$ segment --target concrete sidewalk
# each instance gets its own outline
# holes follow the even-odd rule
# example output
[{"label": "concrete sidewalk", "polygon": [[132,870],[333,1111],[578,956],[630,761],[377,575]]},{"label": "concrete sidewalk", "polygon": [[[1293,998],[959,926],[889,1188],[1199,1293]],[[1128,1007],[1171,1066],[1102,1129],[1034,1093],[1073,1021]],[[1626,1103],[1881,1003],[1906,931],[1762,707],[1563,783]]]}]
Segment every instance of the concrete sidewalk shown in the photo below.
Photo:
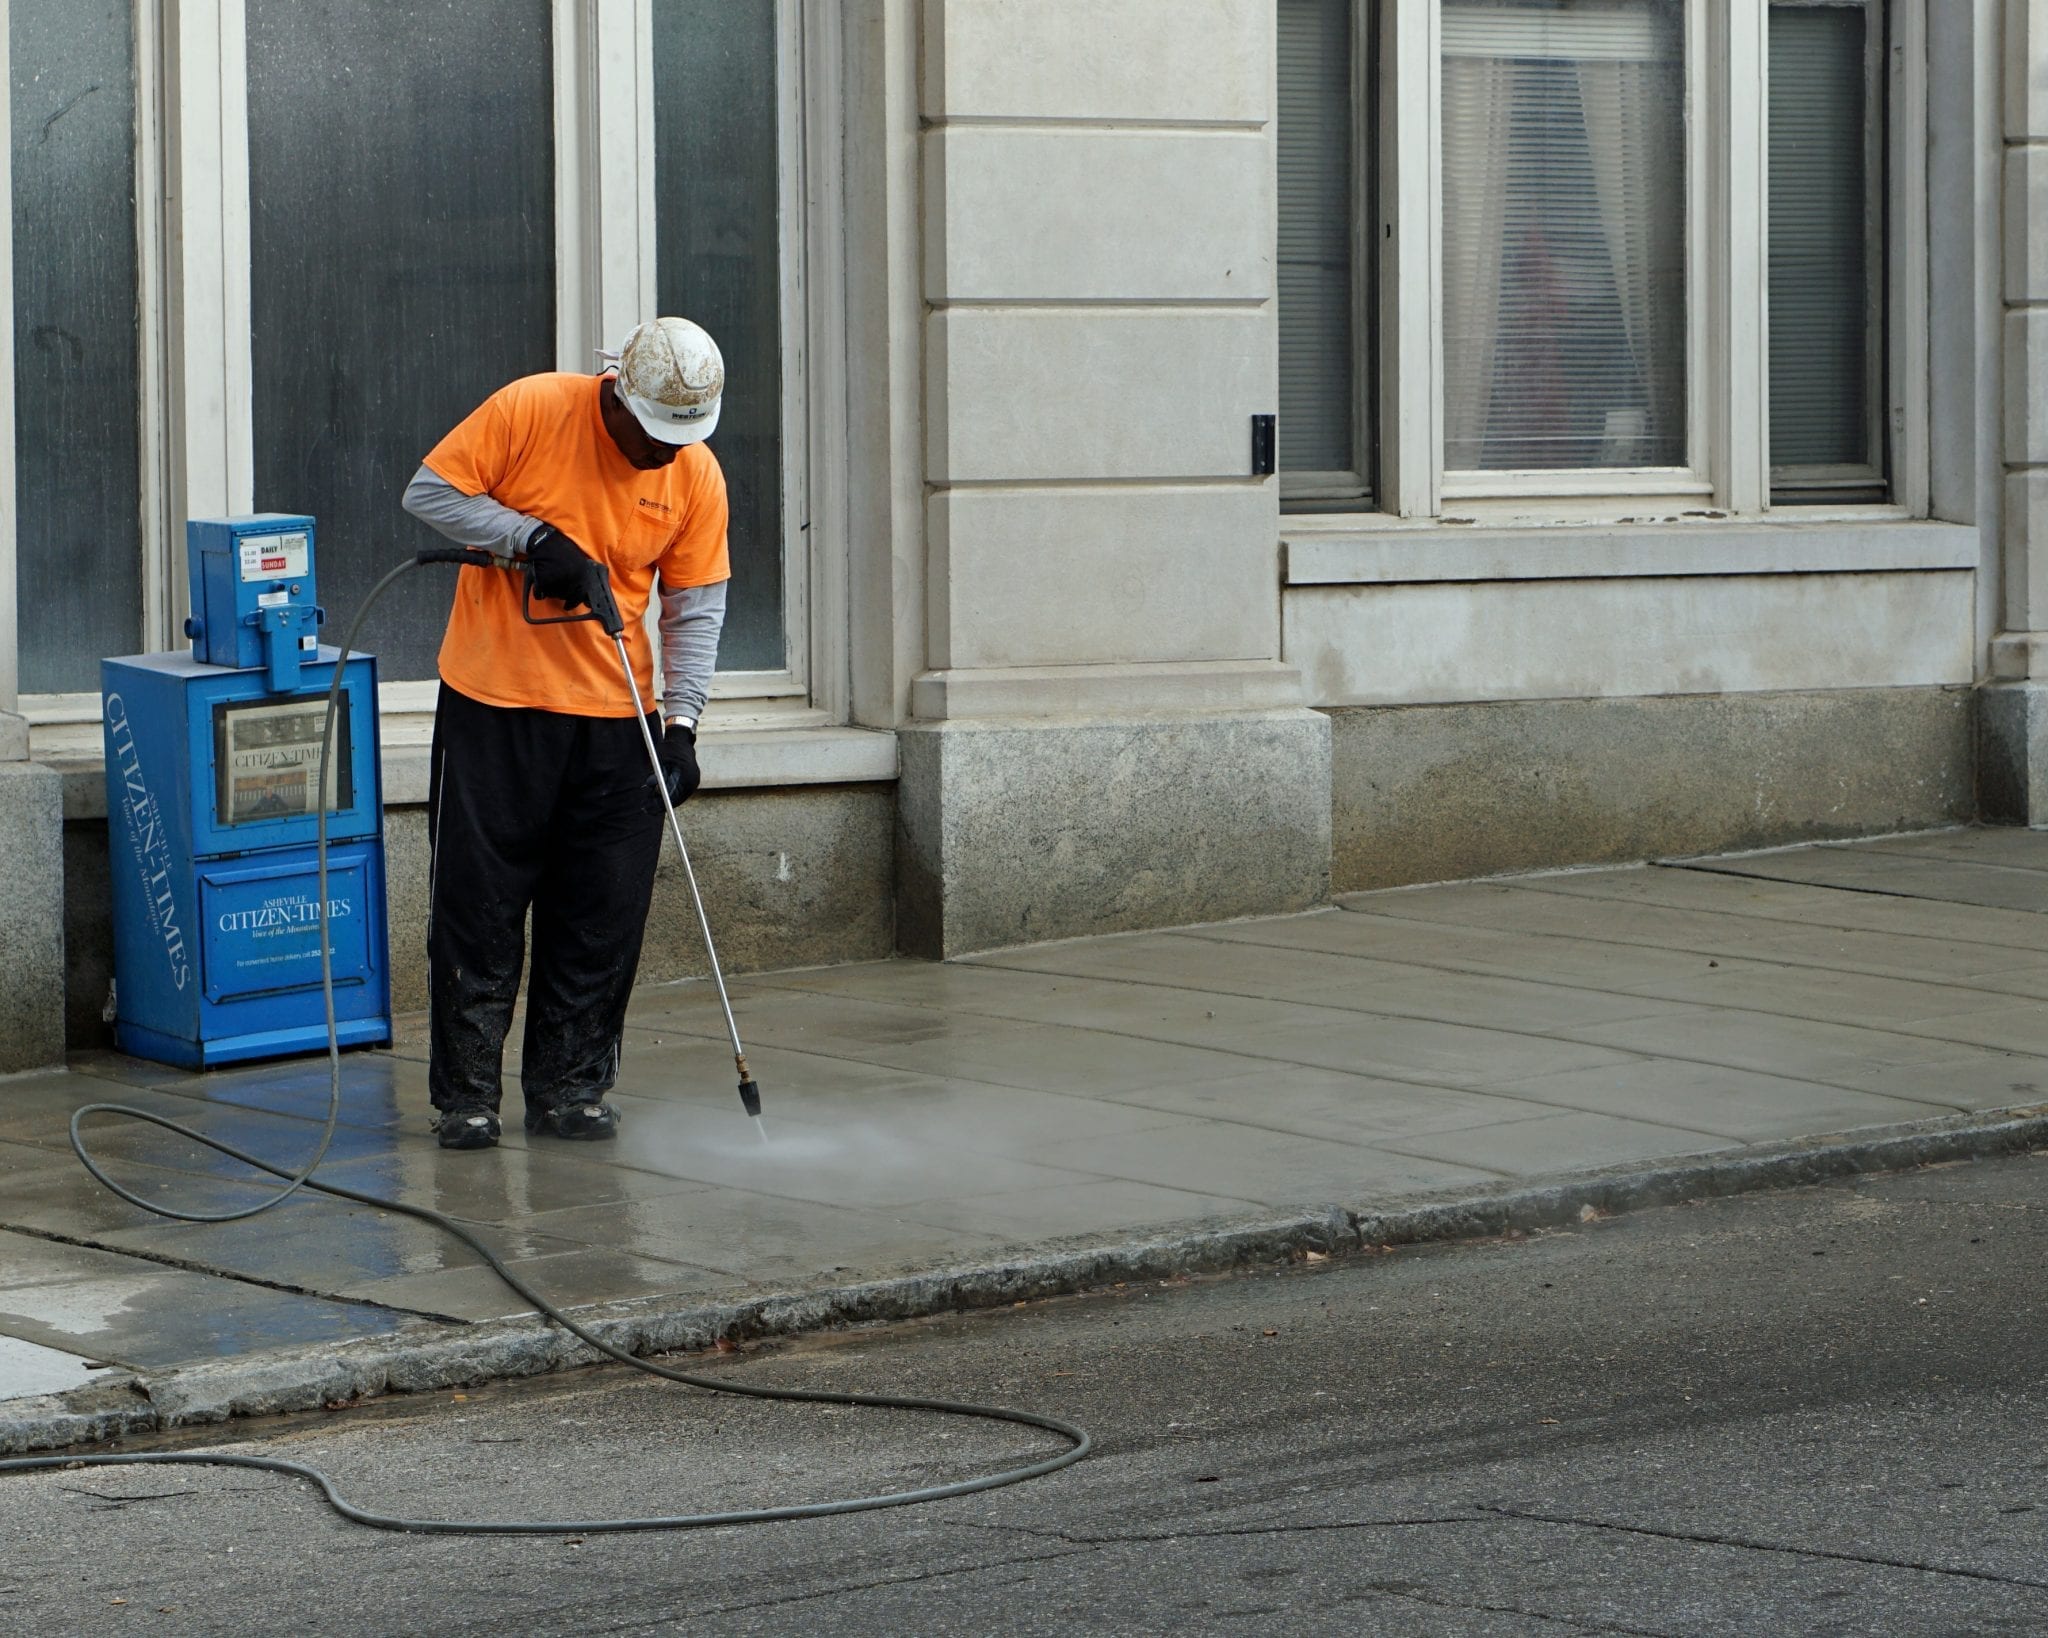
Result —
[{"label": "concrete sidewalk", "polygon": [[[423,1025],[407,1019],[395,1049],[345,1058],[344,1124],[321,1175],[474,1221],[561,1303],[606,1304],[640,1346],[709,1340],[721,1327],[794,1325],[962,1299],[935,1271],[979,1270],[1034,1292],[1084,1280],[1121,1246],[1176,1243],[1283,1249],[1419,1202],[1459,1202],[1450,1224],[1530,1180],[1625,1171],[1705,1189],[1748,1157],[1802,1153],[1801,1139],[1907,1127],[1878,1158],[1909,1159],[1921,1124],[1936,1121],[1943,1154],[2030,1141],[2048,1083],[2048,833],[1979,829],[1668,865],[1368,894],[1301,916],[1033,947],[943,965],[897,962],[748,977],[733,986],[741,1027],[766,1098],[768,1144],[741,1114],[715,999],[705,984],[647,988],[635,998],[618,1097],[628,1121],[617,1145],[530,1144],[518,1133],[516,1057],[508,1063],[509,1133],[497,1152],[444,1155],[427,1136]],[[310,1153],[327,1092],[324,1058],[199,1076],[97,1054],[57,1073],[0,1080],[0,1400],[16,1446],[371,1387],[539,1366],[574,1356],[531,1322],[495,1325],[526,1307],[461,1248],[411,1220],[311,1195],[226,1227],[169,1224],[118,1202],[81,1173],[65,1142],[70,1111],[100,1099],[140,1103],[288,1165]],[[252,1200],[235,1164],[143,1124],[103,1122],[93,1142],[138,1188],[193,1210]],[[546,1335],[550,1358],[490,1352],[481,1339]],[[334,1375],[327,1358],[381,1361]],[[863,1311],[851,1291],[890,1293]]]}]

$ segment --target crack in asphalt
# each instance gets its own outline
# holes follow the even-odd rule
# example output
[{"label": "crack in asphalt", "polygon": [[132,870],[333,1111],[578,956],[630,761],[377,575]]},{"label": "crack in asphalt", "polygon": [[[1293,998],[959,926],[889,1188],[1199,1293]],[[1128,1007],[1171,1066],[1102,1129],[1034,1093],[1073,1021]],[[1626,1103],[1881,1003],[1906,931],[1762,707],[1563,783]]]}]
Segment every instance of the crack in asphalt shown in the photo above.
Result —
[{"label": "crack in asphalt", "polygon": [[[1143,1545],[1181,1539],[1191,1540],[1341,1530],[1414,1527],[1491,1522],[1479,1512],[1454,1515],[1350,1521],[1093,1537],[1028,1526],[949,1521],[953,1527],[999,1534],[1021,1535],[1064,1545],[1068,1550],[1020,1554],[875,1578],[743,1602],[701,1607],[694,1612],[697,1618],[748,1613],[1020,1566],[1035,1565],[1094,1555],[1114,1547]],[[615,1625],[577,1629],[592,1634],[621,1633],[644,1629],[644,1621],[629,1621]],[[1624,1628],[1584,1628],[1591,1631],[1634,1632]],[[1503,1613],[1535,1613],[1509,1610],[1503,1605]],[[1661,1634],[1649,1634],[1646,1638],[1669,1638]]]},{"label": "crack in asphalt", "polygon": [[[1477,1513],[1406,1518],[1371,1519],[1145,1534],[1089,1536],[1027,1526],[954,1522],[952,1527],[1019,1535],[1068,1544],[1070,1550],[1016,1555],[902,1574],[885,1576],[745,1602],[703,1607],[694,1612],[697,1617],[743,1614],[977,1574],[1093,1556],[1113,1548],[1223,1538],[1490,1523],[1489,1510]],[[1504,1615],[1561,1626],[1580,1632],[1618,1635],[1622,1638],[1676,1638],[1664,1630],[1622,1625],[1510,1604],[1434,1596],[1418,1585],[1399,1582],[1369,1582],[1361,1585],[1358,1594],[1402,1600],[1440,1609]],[[645,1622],[637,1620],[611,1626],[579,1628],[594,1635],[645,1630]],[[1028,1576],[1010,1584],[1028,1584]]]},{"label": "crack in asphalt", "polygon": [[[980,1524],[952,1520],[952,1527],[1030,1537],[1067,1544],[1071,1550],[1018,1555],[870,1579],[757,1600],[700,1608],[697,1617],[748,1613],[1017,1567],[1034,1566],[1096,1555],[1111,1548],[1224,1538],[1491,1523],[1495,1508],[1481,1512],[1397,1518],[1350,1520],[1146,1534],[1083,1535],[1023,1525]],[[1506,1603],[1457,1599],[1433,1594],[1417,1584],[1401,1582],[1367,1582],[1344,1601],[1355,1603],[1360,1596],[1384,1597],[1446,1610],[1507,1615],[1587,1633],[1612,1634],[1622,1638],[1676,1638],[1668,1631],[1620,1624]],[[578,1629],[595,1634],[646,1630],[642,1620],[607,1627]],[[1011,1584],[1028,1584],[1026,1576]]]},{"label": "crack in asphalt", "polygon": [[1132,1532],[1092,1535],[1024,1525],[981,1524],[949,1520],[954,1527],[997,1533],[1021,1534],[1091,1548],[1165,1543],[1176,1541],[1255,1537],[1357,1530],[1413,1528],[1491,1522],[1484,1512],[1402,1518],[1323,1521],[1202,1529],[1183,1529],[1149,1533]]},{"label": "crack in asphalt", "polygon": [[[938,1581],[995,1570],[1048,1563],[1091,1554],[1095,1548],[1078,1547],[1068,1551],[1015,1555],[979,1562],[886,1576],[743,1602],[700,1606],[691,1611],[693,1619],[755,1612],[896,1587]],[[649,1630],[645,1618],[601,1627],[577,1625],[573,1631],[596,1635]],[[495,1620],[462,1630],[501,1632],[502,1624]],[[558,1616],[573,1613],[557,1607],[548,1614]]]},{"label": "crack in asphalt", "polygon": [[103,1502],[121,1505],[177,1498],[201,1494],[197,1489],[188,1489],[160,1492],[120,1493],[107,1492],[61,1484],[57,1488],[62,1492]]},{"label": "crack in asphalt", "polygon": [[1510,1614],[1522,1619],[1561,1625],[1580,1632],[1623,1635],[1627,1638],[1680,1638],[1677,1634],[1663,1630],[1621,1625],[1587,1618],[1537,1610],[1512,1604],[1460,1600],[1430,1595],[1423,1589],[1410,1583],[1388,1582],[1363,1583],[1364,1590],[1384,1597],[1400,1599],[1429,1607],[1454,1611],[1495,1614]]},{"label": "crack in asphalt", "polygon": [[1983,1570],[1856,1553],[1844,1550],[1801,1546],[1709,1532],[1691,1532],[1566,1515],[1551,1515],[1496,1505],[1482,1505],[1480,1511],[1502,1518],[1616,1532],[1691,1544],[1712,1545],[1749,1551],[1828,1560],[1988,1582],[1997,1585],[2048,1591],[2048,1581],[2040,1581]]},{"label": "crack in asphalt", "polygon": [[[1186,1530],[1148,1534],[1128,1533],[1094,1536],[1021,1525],[984,1525],[954,1521],[955,1527],[997,1532],[1020,1533],[1044,1539],[1063,1541],[1090,1550],[1171,1542],[1362,1530],[1418,1528],[1491,1522],[1499,1510],[1489,1508],[1470,1513]],[[1396,1582],[1363,1583],[1363,1591],[1449,1610],[1502,1614],[1566,1626],[1577,1631],[1623,1635],[1627,1638],[1675,1638],[1661,1629],[1627,1626],[1508,1604],[1458,1600],[1429,1594],[1416,1584]]]}]

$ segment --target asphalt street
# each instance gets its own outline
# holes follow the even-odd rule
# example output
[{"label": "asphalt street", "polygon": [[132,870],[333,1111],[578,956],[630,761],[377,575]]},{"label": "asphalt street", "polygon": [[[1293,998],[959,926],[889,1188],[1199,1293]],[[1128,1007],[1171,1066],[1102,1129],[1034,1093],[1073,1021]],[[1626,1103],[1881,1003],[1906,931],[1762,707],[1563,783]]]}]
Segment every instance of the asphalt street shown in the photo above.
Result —
[{"label": "asphalt street", "polygon": [[[752,1380],[1001,1399],[1076,1419],[1096,1432],[1102,1451],[1076,1468],[1017,1489],[863,1517],[677,1535],[493,1539],[393,1536],[348,1526],[293,1480],[211,1469],[70,1470],[0,1483],[0,1630],[28,1633],[638,1633],[700,1628],[728,1633],[1150,1633],[1240,1630],[1398,1634],[2011,1634],[2048,1631],[2048,1455],[2043,1448],[2048,1155],[1588,1221],[1570,1232],[1276,1268],[783,1345],[710,1364]],[[609,1369],[242,1427],[232,1446],[321,1464],[366,1505],[450,1516],[611,1515],[814,1498],[937,1481],[1055,1447],[1020,1430],[911,1415],[726,1401]],[[221,1443],[218,1428],[177,1442],[181,1449]]]}]

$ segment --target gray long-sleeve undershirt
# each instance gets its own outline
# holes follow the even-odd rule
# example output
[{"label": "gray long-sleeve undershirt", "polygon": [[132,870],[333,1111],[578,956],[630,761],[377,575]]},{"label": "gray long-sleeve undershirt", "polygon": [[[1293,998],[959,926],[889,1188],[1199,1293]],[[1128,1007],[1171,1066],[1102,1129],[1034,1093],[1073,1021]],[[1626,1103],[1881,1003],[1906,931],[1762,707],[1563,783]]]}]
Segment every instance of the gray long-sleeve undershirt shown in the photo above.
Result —
[{"label": "gray long-sleeve undershirt", "polygon": [[[660,590],[664,716],[700,719],[707,704],[725,612],[728,581],[703,586]],[[503,557],[520,553],[544,521],[509,509],[486,494],[467,495],[422,464],[405,490],[401,503],[408,512],[460,545],[480,547]]]}]

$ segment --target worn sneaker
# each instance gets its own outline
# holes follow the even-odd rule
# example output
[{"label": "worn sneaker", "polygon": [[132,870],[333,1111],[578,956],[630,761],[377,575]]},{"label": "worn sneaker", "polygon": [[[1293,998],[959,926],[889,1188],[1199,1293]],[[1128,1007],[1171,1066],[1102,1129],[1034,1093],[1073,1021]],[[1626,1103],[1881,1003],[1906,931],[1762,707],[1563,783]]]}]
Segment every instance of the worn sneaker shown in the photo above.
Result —
[{"label": "worn sneaker", "polygon": [[437,1111],[433,1123],[440,1148],[454,1150],[470,1150],[496,1147],[502,1131],[497,1113],[484,1108],[471,1106]]},{"label": "worn sneaker", "polygon": [[614,1139],[622,1118],[615,1107],[600,1101],[585,1101],[544,1108],[529,1108],[524,1122],[527,1133],[550,1135],[567,1139],[598,1141]]}]

